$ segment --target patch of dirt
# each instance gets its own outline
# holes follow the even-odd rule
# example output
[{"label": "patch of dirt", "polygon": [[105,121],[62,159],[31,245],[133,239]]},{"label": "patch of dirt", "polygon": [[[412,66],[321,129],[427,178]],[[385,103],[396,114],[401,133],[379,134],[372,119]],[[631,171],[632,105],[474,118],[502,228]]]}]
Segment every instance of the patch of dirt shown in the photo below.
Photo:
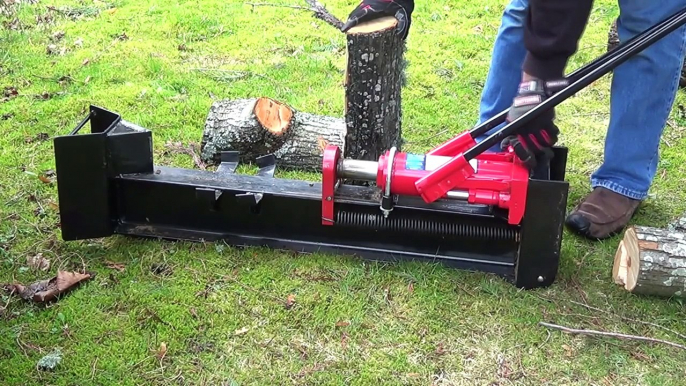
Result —
[{"label": "patch of dirt", "polygon": [[9,16],[14,15],[19,7],[23,4],[34,4],[38,3],[38,0],[0,0],[0,15]]},{"label": "patch of dirt", "polygon": [[14,31],[27,29],[26,25],[19,20],[19,18],[14,18],[8,21],[3,21],[2,24],[3,28],[7,30],[11,30]]},{"label": "patch of dirt", "polygon": [[[76,20],[82,18],[97,17],[103,9],[91,6],[66,6],[60,7],[48,6],[47,9],[57,14],[64,16],[73,20]],[[113,7],[107,7],[106,10],[113,8]]]},{"label": "patch of dirt", "polygon": [[173,271],[171,267],[164,263],[156,263],[151,266],[151,272],[155,275],[164,277],[172,275]]},{"label": "patch of dirt", "polygon": [[197,338],[193,338],[188,340],[187,346],[189,351],[195,354],[198,354],[204,352],[211,352],[215,347],[214,343]]}]

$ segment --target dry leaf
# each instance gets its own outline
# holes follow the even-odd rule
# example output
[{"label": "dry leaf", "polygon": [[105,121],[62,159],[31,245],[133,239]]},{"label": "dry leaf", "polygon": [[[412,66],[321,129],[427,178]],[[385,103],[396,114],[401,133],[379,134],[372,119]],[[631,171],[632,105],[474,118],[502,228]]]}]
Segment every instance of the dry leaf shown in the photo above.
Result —
[{"label": "dry leaf", "polygon": [[23,300],[32,300],[35,302],[47,302],[53,300],[58,296],[71,290],[81,283],[94,277],[93,273],[83,273],[63,271],[58,271],[57,276],[52,278],[39,281],[26,286],[19,283],[4,285],[5,290],[9,292],[15,291]]},{"label": "dry leaf", "polygon": [[392,300],[392,296],[390,292],[390,287],[388,286],[387,285],[384,289],[384,299],[386,302],[390,302]]},{"label": "dry leaf", "polygon": [[414,289],[413,283],[411,281],[408,286],[408,291],[411,293],[413,293]]},{"label": "dry leaf", "polygon": [[295,303],[295,296],[294,294],[290,294],[289,296],[288,294],[287,300],[285,305],[286,309],[288,309],[292,308]]},{"label": "dry leaf", "polygon": [[189,311],[192,316],[196,319],[198,319],[198,315],[196,310],[194,309],[196,308],[191,308]]},{"label": "dry leaf", "polygon": [[104,262],[106,263],[107,268],[118,270],[119,272],[123,272],[125,269],[125,265],[118,263],[111,262],[109,261]]},{"label": "dry leaf", "polygon": [[317,143],[319,148],[321,152],[324,152],[329,143],[323,137],[319,136],[317,139]]},{"label": "dry leaf", "polygon": [[91,76],[88,76],[84,81],[84,83],[89,83],[89,82],[91,78]]},{"label": "dry leaf", "polygon": [[50,264],[50,260],[43,257],[42,253],[39,253],[34,256],[27,257],[27,264],[30,268],[45,271],[49,270]]},{"label": "dry leaf", "polygon": [[568,357],[573,357],[574,355],[574,350],[569,346],[565,344],[564,343],[561,347],[565,350],[565,356]]},{"label": "dry leaf", "polygon": [[341,344],[343,348],[347,348],[348,336],[348,334],[344,332],[342,335],[341,342]]},{"label": "dry leaf", "polygon": [[640,352],[633,352],[633,351],[629,354],[634,358],[640,360],[645,360],[647,361],[651,359],[645,354]]},{"label": "dry leaf", "polygon": [[18,95],[18,90],[14,87],[5,87],[3,93],[4,96],[9,98],[14,97]]},{"label": "dry leaf", "polygon": [[63,31],[58,31],[54,33],[53,32],[52,38],[54,41],[58,41],[62,39],[65,35],[65,32]]},{"label": "dry leaf", "polygon": [[238,336],[246,334],[249,330],[249,328],[247,327],[245,327],[235,331],[234,334],[236,336]]},{"label": "dry leaf", "polygon": [[335,324],[336,327],[342,327],[349,326],[350,324],[349,322],[345,321],[340,321]]},{"label": "dry leaf", "polygon": [[87,66],[85,65],[89,64],[90,60],[87,58],[82,62],[82,66]]},{"label": "dry leaf", "polygon": [[114,14],[117,10],[117,8],[111,8],[104,11],[109,14]]},{"label": "dry leaf", "polygon": [[49,178],[44,175],[39,175],[38,177],[43,183],[50,184],[54,181],[53,180]]},{"label": "dry leaf", "polygon": [[158,359],[161,360],[166,356],[167,350],[167,346],[165,342],[162,342],[156,354]]}]

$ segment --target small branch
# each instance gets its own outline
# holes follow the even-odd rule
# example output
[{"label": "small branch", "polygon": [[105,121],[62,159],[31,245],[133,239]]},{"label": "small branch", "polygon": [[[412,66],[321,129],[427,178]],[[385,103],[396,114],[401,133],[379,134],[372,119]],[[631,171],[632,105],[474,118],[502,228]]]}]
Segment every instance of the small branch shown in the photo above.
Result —
[{"label": "small branch", "polygon": [[305,0],[311,7],[307,7],[295,5],[285,5],[269,3],[244,3],[254,7],[258,6],[262,6],[279,7],[286,8],[309,11],[313,13],[315,17],[326,22],[334,27],[339,30],[341,29],[344,23],[337,18],[333,15],[321,4],[315,0]]},{"label": "small branch", "polygon": [[279,7],[284,8],[288,8],[302,10],[307,10],[312,12],[316,12],[316,10],[312,8],[295,5],[285,5],[281,4],[265,3],[249,3],[249,2],[244,4],[249,5],[253,7],[260,6]]},{"label": "small branch", "polygon": [[592,330],[576,329],[539,321],[539,325],[549,328],[559,330],[569,334],[578,335],[601,336],[611,337],[621,339],[637,340],[655,343],[660,343],[686,350],[686,346],[675,343],[669,341],[646,337],[642,336],[622,334],[620,333],[608,332]]},{"label": "small branch", "polygon": [[328,23],[333,26],[339,30],[343,27],[344,23],[333,15],[326,9],[324,5],[320,4],[317,0],[305,0],[314,10],[315,14],[314,16]]},{"label": "small branch", "polygon": [[198,167],[202,170],[206,170],[206,166],[204,162],[203,162],[198,154],[198,152],[195,148],[194,144],[191,144],[185,147],[179,143],[168,143],[164,145],[168,150],[174,153],[180,153],[189,155],[192,157],[195,164]]},{"label": "small branch", "polygon": [[682,339],[686,340],[686,336],[676,331],[655,323],[631,318],[620,315],[614,314],[608,311],[579,302],[571,300],[569,302],[583,307],[593,311],[604,313],[610,315],[614,315],[618,317],[623,320],[627,321],[646,325],[658,328],[676,335]]}]

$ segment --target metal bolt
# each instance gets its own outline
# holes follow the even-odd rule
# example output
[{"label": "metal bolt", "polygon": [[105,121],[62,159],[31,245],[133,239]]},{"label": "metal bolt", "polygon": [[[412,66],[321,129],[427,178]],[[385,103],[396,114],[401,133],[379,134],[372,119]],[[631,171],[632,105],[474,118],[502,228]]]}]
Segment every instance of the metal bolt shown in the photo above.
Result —
[{"label": "metal bolt", "polygon": [[327,196],[326,199],[327,201],[331,201],[332,199],[332,197],[331,196]]},{"label": "metal bolt", "polygon": [[539,281],[537,282],[542,282],[544,281],[544,277],[543,276],[539,276],[537,280]]}]

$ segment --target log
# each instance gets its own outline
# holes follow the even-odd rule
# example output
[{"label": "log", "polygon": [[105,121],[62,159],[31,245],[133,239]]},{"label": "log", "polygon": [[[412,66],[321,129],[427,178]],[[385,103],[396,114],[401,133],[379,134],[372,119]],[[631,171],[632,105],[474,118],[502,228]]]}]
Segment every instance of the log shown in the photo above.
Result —
[{"label": "log", "polygon": [[344,145],[346,126],[343,119],[298,111],[285,103],[269,98],[268,97],[218,101],[212,104],[206,120],[201,145],[201,159],[208,164],[218,164],[221,151],[239,151],[241,162],[253,162],[257,157],[269,154],[275,154],[278,169],[312,171],[321,172],[323,149],[329,143],[345,149]]},{"label": "log", "polygon": [[643,226],[632,226],[626,230],[615,254],[612,274],[614,282],[632,293],[644,295],[653,295],[663,297],[682,297],[686,295],[686,232]]},{"label": "log", "polygon": [[405,41],[396,33],[395,28],[398,22],[394,17],[385,17],[373,21],[361,23],[347,31],[347,64],[345,78],[345,120],[347,127],[347,133],[345,138],[346,148],[342,153],[345,158],[377,161],[381,155],[394,146],[401,151],[402,131],[401,91],[404,81],[404,61]]}]

